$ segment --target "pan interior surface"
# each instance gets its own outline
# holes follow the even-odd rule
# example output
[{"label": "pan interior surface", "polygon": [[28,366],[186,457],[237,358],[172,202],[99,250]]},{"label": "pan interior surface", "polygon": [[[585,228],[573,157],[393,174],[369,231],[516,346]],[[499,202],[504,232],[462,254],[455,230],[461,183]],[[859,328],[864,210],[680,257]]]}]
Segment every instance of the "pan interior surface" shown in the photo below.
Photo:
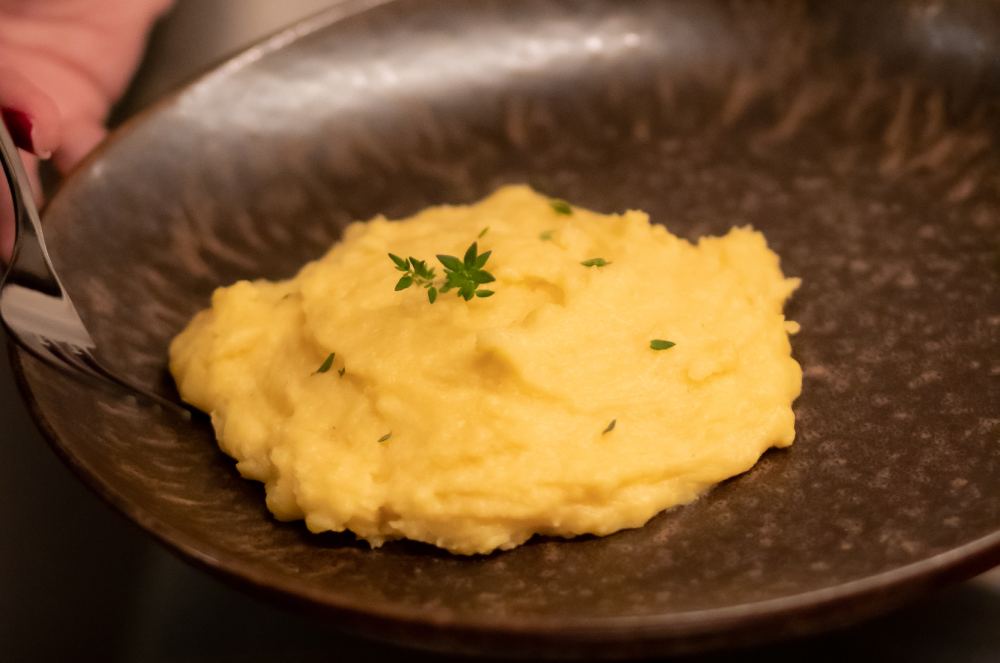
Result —
[{"label": "pan interior surface", "polygon": [[326,609],[341,622],[380,636],[442,649],[618,655],[685,651],[774,638],[863,618],[948,579],[964,576],[998,561],[1000,534],[1000,8],[997,4],[599,1],[526,0],[467,3],[403,0],[390,3],[350,2],[233,60],[121,130],[66,183],[45,214],[53,257],[108,363],[141,383],[166,385],[166,345],[218,286],[249,277],[284,278],[323,253],[352,219],[407,216],[431,204],[473,202],[504,184],[526,182],[541,191],[605,213],[638,207],[688,240],[749,224],[764,232],[787,274],[803,279],[786,315],[802,324],[792,348],[805,373],[794,448],[767,453],[757,466],[689,506],[663,513],[644,527],[601,538],[534,540],[511,552],[468,559],[404,541],[373,550],[347,535],[312,535],[299,523],[279,524],[265,511],[260,486],[243,480],[216,447],[208,420],[180,421],[104,388],[68,379],[20,355],[20,379],[37,420],[57,450],[101,495],[181,554],[250,586]]}]

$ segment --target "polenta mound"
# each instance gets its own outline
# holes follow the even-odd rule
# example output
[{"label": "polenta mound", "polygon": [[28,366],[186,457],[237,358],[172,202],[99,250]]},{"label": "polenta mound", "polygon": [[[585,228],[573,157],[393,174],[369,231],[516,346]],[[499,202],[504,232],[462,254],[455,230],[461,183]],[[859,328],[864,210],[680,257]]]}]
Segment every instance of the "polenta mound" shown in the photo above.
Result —
[{"label": "polenta mound", "polygon": [[[268,508],[281,520],[303,519],[312,532],[349,530],[375,546],[404,536],[465,555],[514,548],[536,533],[568,537],[587,533],[601,535],[640,526],[661,510],[691,501],[714,484],[750,469],[767,448],[789,446],[795,437],[792,403],[801,390],[801,369],[792,356],[783,304],[799,282],[785,277],[761,233],[745,227],[692,244],[651,223],[643,211],[606,216],[546,198],[523,186],[508,186],[475,205],[434,207],[397,222],[380,217],[348,226],[341,241],[289,281],[243,281],[215,291],[210,308],[199,313],[170,346],[170,367],[184,399],[211,414],[221,450],[236,459],[242,476],[266,483]],[[448,282],[447,267],[438,254],[462,259],[475,241],[484,276],[474,276],[491,295],[466,297]],[[429,280],[413,272],[411,258],[434,270]]]}]

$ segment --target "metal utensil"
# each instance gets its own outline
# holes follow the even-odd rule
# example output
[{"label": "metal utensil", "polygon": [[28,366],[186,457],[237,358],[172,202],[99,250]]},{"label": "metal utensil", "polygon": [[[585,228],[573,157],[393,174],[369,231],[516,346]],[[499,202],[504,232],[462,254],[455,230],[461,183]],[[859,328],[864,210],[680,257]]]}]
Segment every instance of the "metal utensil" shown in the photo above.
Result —
[{"label": "metal utensil", "polygon": [[86,378],[100,380],[127,389],[144,400],[174,411],[189,414],[187,407],[137,386],[106,367],[94,356],[96,346],[53,268],[45,243],[39,216],[24,167],[12,137],[0,121],[0,160],[9,185],[14,209],[15,239],[9,265],[0,286],[0,319],[12,339],[33,355],[48,364]]}]

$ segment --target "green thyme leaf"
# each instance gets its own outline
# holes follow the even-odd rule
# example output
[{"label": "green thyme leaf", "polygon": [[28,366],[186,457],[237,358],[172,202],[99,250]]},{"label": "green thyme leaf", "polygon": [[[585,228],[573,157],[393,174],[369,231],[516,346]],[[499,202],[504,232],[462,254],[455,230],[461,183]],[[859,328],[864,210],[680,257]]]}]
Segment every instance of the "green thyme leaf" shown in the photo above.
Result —
[{"label": "green thyme leaf", "polygon": [[446,269],[455,272],[462,272],[465,266],[463,262],[454,256],[448,255],[442,255],[438,254],[437,258]]},{"label": "green thyme leaf", "polygon": [[490,228],[489,226],[485,226],[480,232],[477,237],[480,239],[486,235]]},{"label": "green thyme leaf", "polygon": [[481,269],[486,263],[491,255],[492,251],[488,251],[480,255],[479,255],[475,262],[474,268]]},{"label": "green thyme leaf", "polygon": [[381,436],[378,440],[378,442],[381,443],[388,441],[391,437],[392,436],[392,432],[391,431]]},{"label": "green thyme leaf", "polygon": [[467,301],[471,300],[475,294],[476,290],[476,283],[467,282],[462,284],[459,288],[459,295]]},{"label": "green thyme leaf", "polygon": [[467,250],[463,258],[463,263],[465,267],[470,269],[474,268],[476,263],[478,250],[477,244],[475,241]]},{"label": "green thyme leaf", "polygon": [[650,348],[657,351],[661,350],[665,350],[674,347],[676,344],[673,342],[666,340],[658,339],[654,339],[650,341]]},{"label": "green thyme leaf", "polygon": [[602,432],[602,436],[609,433],[615,429],[616,425],[616,419],[612,419],[610,423],[607,426]]},{"label": "green thyme leaf", "polygon": [[561,199],[551,199],[549,203],[552,209],[559,215],[573,215],[573,208],[569,203]]},{"label": "green thyme leaf", "polygon": [[322,363],[315,373],[325,373],[330,370],[335,358],[335,352],[331,352]]},{"label": "green thyme leaf", "polygon": [[580,264],[586,267],[603,267],[612,264],[610,261],[606,261],[605,259],[599,257],[597,258],[592,258],[581,262]]},{"label": "green thyme leaf", "polygon": [[434,274],[434,270],[428,267],[425,261],[416,259],[412,257],[409,259],[414,274],[417,279],[428,280],[433,279]]},{"label": "green thyme leaf", "polygon": [[409,270],[409,266],[406,260],[394,254],[390,253],[388,255],[395,265],[398,270],[405,272]]},{"label": "green thyme leaf", "polygon": [[397,291],[403,290],[409,287],[413,284],[413,277],[409,276],[402,276],[398,281],[394,289]]},{"label": "green thyme leaf", "polygon": [[552,241],[555,230],[546,230],[539,234],[539,239],[543,241]]},{"label": "green thyme leaf", "polygon": [[430,286],[427,291],[428,301],[432,304],[436,301],[438,290],[434,286]]},{"label": "green thyme leaf", "polygon": [[486,298],[491,296],[495,294],[494,291],[490,290],[482,289],[484,290],[479,290],[475,292],[475,295],[480,298]]},{"label": "green thyme leaf", "polygon": [[340,367],[342,368],[338,369],[338,373],[340,377],[343,377],[346,371],[346,367]]}]

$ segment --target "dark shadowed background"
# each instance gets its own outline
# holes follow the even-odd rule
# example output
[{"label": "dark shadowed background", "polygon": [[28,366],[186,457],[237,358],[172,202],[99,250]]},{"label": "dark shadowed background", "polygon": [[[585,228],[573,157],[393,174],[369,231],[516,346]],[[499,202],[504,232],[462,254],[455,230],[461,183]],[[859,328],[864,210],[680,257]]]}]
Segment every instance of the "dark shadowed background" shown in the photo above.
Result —
[{"label": "dark shadowed background", "polygon": [[[99,501],[64,468],[35,430],[20,401],[4,354],[0,362],[0,571],[0,662],[97,659],[107,661],[270,661],[275,660],[432,661],[443,657],[400,650],[338,633],[336,625],[270,605],[250,597],[181,562]],[[766,648],[754,653],[776,661],[877,660],[994,662],[1000,660],[1000,569],[972,581],[943,591],[899,612],[843,631]],[[156,29],[146,61],[114,118],[119,122],[222,57],[291,22],[331,4],[335,0],[179,0],[176,10]],[[726,661],[743,659],[746,653],[731,653],[697,660]]]}]

